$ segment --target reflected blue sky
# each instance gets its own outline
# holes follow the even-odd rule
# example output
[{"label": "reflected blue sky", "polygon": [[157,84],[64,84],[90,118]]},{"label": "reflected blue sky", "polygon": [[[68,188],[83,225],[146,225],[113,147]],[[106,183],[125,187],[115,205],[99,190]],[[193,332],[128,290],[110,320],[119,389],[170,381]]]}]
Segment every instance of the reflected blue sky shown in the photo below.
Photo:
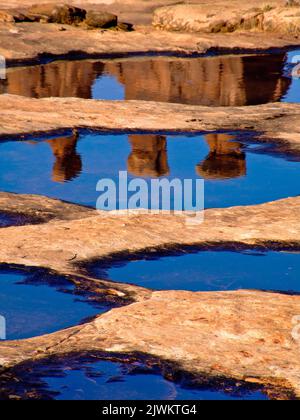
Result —
[{"label": "reflected blue sky", "polygon": [[6,338],[9,340],[28,338],[45,334],[76,325],[88,317],[94,316],[109,309],[108,306],[98,304],[96,305],[89,304],[84,298],[74,294],[74,287],[62,277],[38,272],[34,275],[34,271],[25,273],[19,270],[0,268],[0,314],[6,318]]},{"label": "reflected blue sky", "polygon": [[300,191],[299,176],[299,163],[295,161],[287,161],[283,156],[258,153],[261,147],[258,143],[256,151],[253,145],[243,144],[243,134],[236,134],[206,137],[201,135],[191,136],[179,135],[171,136],[111,134],[107,135],[84,133],[74,142],[74,138],[69,137],[40,141],[9,141],[0,143],[0,190],[15,193],[38,194],[95,207],[98,196],[96,185],[100,178],[110,178],[118,182],[119,171],[128,171],[128,179],[139,178],[146,179],[148,183],[154,178],[205,179],[205,206],[209,208],[256,204],[298,195]]},{"label": "reflected blue sky", "polygon": [[228,400],[232,399],[265,400],[268,398],[259,391],[248,391],[234,387],[235,394],[218,391],[211,389],[204,390],[187,388],[182,387],[178,384],[164,379],[161,375],[153,373],[148,369],[134,371],[133,366],[105,361],[97,361],[93,363],[83,362],[79,366],[71,367],[67,364],[54,364],[50,365],[50,370],[56,374],[50,375],[45,372],[41,375],[45,385],[45,391],[56,393],[55,400],[114,400]]},{"label": "reflected blue sky", "polygon": [[243,252],[215,251],[211,250],[194,253],[188,253],[177,256],[167,256],[155,259],[155,255],[147,259],[138,259],[131,261],[118,261],[108,269],[102,267],[100,262],[92,265],[92,272],[101,278],[105,277],[112,280],[126,282],[153,289],[160,290],[220,291],[226,290],[249,289],[272,290],[286,292],[300,292],[300,253],[274,252]]}]

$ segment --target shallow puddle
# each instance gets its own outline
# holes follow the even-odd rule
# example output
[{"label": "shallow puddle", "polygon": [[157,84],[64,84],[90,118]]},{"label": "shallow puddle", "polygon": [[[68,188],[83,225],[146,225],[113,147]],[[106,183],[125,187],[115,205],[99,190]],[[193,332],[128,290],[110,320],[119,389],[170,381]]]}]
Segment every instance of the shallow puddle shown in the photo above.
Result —
[{"label": "shallow puddle", "polygon": [[108,178],[113,180],[118,184],[119,171],[128,171],[128,182],[136,177],[146,179],[150,189],[150,180],[154,178],[205,179],[205,204],[206,208],[257,204],[299,194],[299,151],[291,154],[279,153],[255,141],[254,135],[242,133],[196,135],[192,136],[183,135],[121,134],[81,133],[78,138],[76,134],[42,140],[19,141],[15,140],[0,142],[0,190],[9,192],[45,195],[76,203],[95,207],[99,193],[95,190],[99,180]]},{"label": "shallow puddle", "polygon": [[32,219],[20,214],[14,214],[2,212],[0,212],[0,228],[2,228],[12,226],[22,226],[28,224],[29,224],[36,222],[32,220]]},{"label": "shallow puddle", "polygon": [[60,400],[177,400],[228,400],[232,399],[267,400],[266,396],[259,391],[249,390],[238,386],[224,387],[227,391],[219,391],[208,388],[203,389],[188,387],[165,379],[154,369],[138,363],[129,364],[95,360],[79,360],[75,361],[47,362],[47,366],[33,366],[32,369],[27,368],[25,373],[21,376],[22,380],[18,386],[16,381],[12,384],[8,383],[2,389],[2,398],[0,393],[0,398],[5,399],[4,392],[29,398],[44,398]]},{"label": "shallow puddle", "polygon": [[225,251],[197,251],[191,252],[187,251],[181,254],[165,256],[156,254],[132,257],[128,260],[116,260],[111,263],[95,262],[90,265],[89,269],[96,277],[130,283],[157,290],[219,291],[243,289],[255,289],[296,293],[300,293],[300,253],[245,251],[241,252]]},{"label": "shallow puddle", "polygon": [[57,61],[42,65],[8,69],[6,81],[0,81],[0,93],[8,93],[38,98],[47,97],[74,97],[119,100],[144,100],[213,106],[231,106],[254,105],[280,101],[295,102],[300,102],[300,78],[293,78],[292,73],[294,66],[292,58],[300,54],[298,50],[287,53],[251,55],[231,55],[187,58],[169,57],[148,57],[97,61],[93,60],[75,61]]},{"label": "shallow puddle", "polygon": [[85,297],[75,293],[74,286],[63,277],[61,276],[50,274],[42,270],[36,270],[26,271],[15,269],[1,268],[0,273],[0,315],[6,319],[6,337],[3,337],[3,332],[1,329],[1,337],[10,340],[29,338],[34,336],[38,336],[76,325],[88,318],[110,309],[109,304],[89,303]]}]

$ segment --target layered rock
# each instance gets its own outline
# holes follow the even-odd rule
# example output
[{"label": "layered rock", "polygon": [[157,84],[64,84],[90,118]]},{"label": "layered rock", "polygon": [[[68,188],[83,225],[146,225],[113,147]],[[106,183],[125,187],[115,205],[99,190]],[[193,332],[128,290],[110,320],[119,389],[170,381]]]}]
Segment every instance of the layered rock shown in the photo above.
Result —
[{"label": "layered rock", "polygon": [[89,27],[100,28],[108,28],[112,27],[117,26],[118,22],[118,17],[115,15],[111,13],[105,12],[89,11],[86,16],[86,23]]},{"label": "layered rock", "polygon": [[242,29],[263,28],[263,10],[254,8],[249,10],[248,6],[243,5],[238,9],[229,5],[229,7],[224,7],[224,5],[216,4],[212,10],[211,4],[204,4],[193,5],[180,4],[163,7],[156,10],[153,17],[153,25],[160,29],[176,31],[197,32],[233,32],[238,29]]},{"label": "layered rock", "polygon": [[238,6],[234,3],[230,3],[225,5],[220,2],[215,4],[212,12],[211,4],[207,3],[195,5],[193,4],[181,4],[168,6],[157,9],[154,13],[153,24],[156,28],[172,31],[199,32],[217,33],[220,32],[234,32],[238,30],[255,30],[270,31],[292,35],[298,35],[300,32],[300,24],[299,3],[295,3],[283,7],[279,3],[270,6],[256,7],[249,8],[249,6],[243,3]]},{"label": "layered rock", "polygon": [[72,98],[62,98],[30,99],[13,95],[0,95],[0,105],[2,109],[0,116],[0,135],[4,136],[81,127],[98,129],[147,131],[151,132],[160,131],[183,131],[190,132],[226,130],[257,130],[267,134],[263,140],[277,145],[283,150],[299,153],[300,133],[300,125],[299,121],[300,105],[284,103],[242,107],[210,107],[140,101],[97,101]]},{"label": "layered rock", "polygon": [[86,324],[50,335],[28,340],[0,344],[0,364],[4,367],[14,366],[19,363],[33,360],[37,361],[50,356],[62,356],[70,353],[105,352],[108,357],[116,353],[154,356],[160,360],[161,364],[168,363],[176,371],[180,370],[190,374],[194,384],[202,385],[212,383],[225,383],[229,380],[258,385],[274,397],[300,397],[300,372],[299,357],[300,343],[296,338],[294,321],[300,310],[300,297],[253,291],[202,293],[168,291],[153,293],[143,301],[111,311]]}]

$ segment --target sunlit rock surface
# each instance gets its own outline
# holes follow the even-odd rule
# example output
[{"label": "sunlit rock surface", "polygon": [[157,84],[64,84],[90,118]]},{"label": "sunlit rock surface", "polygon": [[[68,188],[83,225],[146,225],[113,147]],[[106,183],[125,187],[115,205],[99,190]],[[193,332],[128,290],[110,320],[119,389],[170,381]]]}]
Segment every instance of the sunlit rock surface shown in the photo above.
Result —
[{"label": "sunlit rock surface", "polygon": [[201,4],[179,4],[163,7],[158,9],[154,12],[153,25],[160,29],[175,31],[190,32],[229,33],[241,30],[271,31],[279,33],[285,33],[297,36],[300,31],[300,17],[299,15],[300,5],[295,3],[294,6],[285,6],[284,2],[271,3],[267,4],[257,4],[258,8],[241,1],[238,7],[235,2],[217,2],[212,9],[212,4],[205,2],[198,2]]},{"label": "sunlit rock surface", "polygon": [[222,379],[234,379],[261,385],[274,396],[300,396],[299,340],[296,340],[294,320],[300,310],[300,296],[291,296],[272,293],[249,291],[206,293],[197,293],[168,291],[166,292],[155,292],[146,300],[108,312],[88,324],[43,337],[17,342],[0,343],[1,356],[0,361],[1,366],[12,366],[18,363],[30,360],[37,360],[47,356],[92,351],[100,351],[116,353],[141,353],[159,358],[163,362],[175,363],[177,369],[192,373],[200,381]]}]

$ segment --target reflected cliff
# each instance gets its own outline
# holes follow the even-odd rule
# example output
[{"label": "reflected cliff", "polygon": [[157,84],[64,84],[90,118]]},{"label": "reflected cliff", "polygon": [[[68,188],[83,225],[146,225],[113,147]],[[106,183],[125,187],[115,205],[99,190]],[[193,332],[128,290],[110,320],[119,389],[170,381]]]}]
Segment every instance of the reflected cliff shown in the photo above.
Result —
[{"label": "reflected cliff", "polygon": [[128,158],[127,166],[128,168],[128,172],[135,176],[144,177],[157,177],[169,175],[169,170],[167,152],[167,141],[165,136],[153,135],[129,135],[129,141],[131,145],[132,151]]},{"label": "reflected cliff", "polygon": [[278,101],[286,96],[292,80],[284,75],[284,71],[286,60],[286,54],[272,54],[253,56],[228,56],[193,58],[169,58],[163,57],[97,61],[60,61],[38,66],[8,69],[6,81],[0,81],[0,92],[39,98],[46,97],[74,97],[104,99],[146,100],[212,106],[233,106],[254,105]]},{"label": "reflected cliff", "polygon": [[[18,141],[11,139],[0,141],[0,190],[23,194],[34,194],[43,195],[75,203],[94,207],[99,197],[96,187],[100,179],[109,179],[119,186],[119,172],[128,169],[128,182],[138,177],[145,178],[148,190],[142,191],[143,199],[148,199],[152,178],[164,177],[168,180],[178,179],[182,181],[188,179],[194,181],[200,177],[205,179],[205,208],[231,207],[237,205],[251,205],[299,195],[299,150],[295,151],[267,143],[260,142],[250,133],[211,133],[204,135],[169,134],[165,136],[158,134],[139,134],[129,135],[122,133],[98,133],[83,131],[78,138],[76,132],[53,138],[35,139]],[[122,202],[116,196],[117,206]]]},{"label": "reflected cliff", "polygon": [[224,134],[209,134],[204,137],[210,149],[209,153],[205,160],[200,163],[197,167],[197,172],[203,179],[226,179],[235,178],[243,176],[246,176],[246,155],[243,150],[243,145],[235,140],[235,136]]},{"label": "reflected cliff", "polygon": [[[235,136],[224,134],[209,134],[204,137],[210,149],[209,153],[205,159],[196,166],[196,172],[202,179],[225,179],[246,176],[246,155],[243,151],[243,145],[235,140]],[[141,134],[139,135],[129,135],[128,140],[131,150],[127,160],[127,169],[130,174],[135,177],[156,178],[169,175],[171,171],[168,163],[167,140],[166,136],[150,134]],[[81,175],[82,171],[82,159],[80,155],[77,151],[77,146],[79,138],[78,132],[74,130],[73,134],[69,136],[50,139],[45,141],[50,147],[52,151],[54,159],[54,163],[52,169],[52,181],[58,183],[64,183],[73,180]],[[31,144],[37,145],[36,141]]]},{"label": "reflected cliff", "polygon": [[[79,138],[79,134],[77,130],[73,130],[72,135],[63,137],[58,137],[42,141],[50,146],[54,159],[54,163],[52,169],[52,181],[56,183],[63,183],[71,181],[80,176],[82,169],[82,159],[80,155],[77,151],[77,145]],[[34,146],[38,146],[38,143],[34,141],[27,141]]]},{"label": "reflected cliff", "polygon": [[288,78],[282,76],[285,62],[285,54],[278,55],[209,57],[196,59],[161,59],[114,62],[106,63],[105,68],[107,73],[115,75],[119,82],[125,86],[125,99],[147,100],[152,101],[182,103],[187,104],[213,106],[234,106],[253,105],[271,102],[279,101],[288,89],[290,82]]},{"label": "reflected cliff", "polygon": [[81,156],[78,154],[76,149],[79,135],[75,131],[72,136],[67,137],[63,137],[52,139],[47,141],[51,148],[55,158],[55,162],[53,166],[52,180],[55,182],[66,182],[72,180],[81,174],[82,168],[82,163]]}]

